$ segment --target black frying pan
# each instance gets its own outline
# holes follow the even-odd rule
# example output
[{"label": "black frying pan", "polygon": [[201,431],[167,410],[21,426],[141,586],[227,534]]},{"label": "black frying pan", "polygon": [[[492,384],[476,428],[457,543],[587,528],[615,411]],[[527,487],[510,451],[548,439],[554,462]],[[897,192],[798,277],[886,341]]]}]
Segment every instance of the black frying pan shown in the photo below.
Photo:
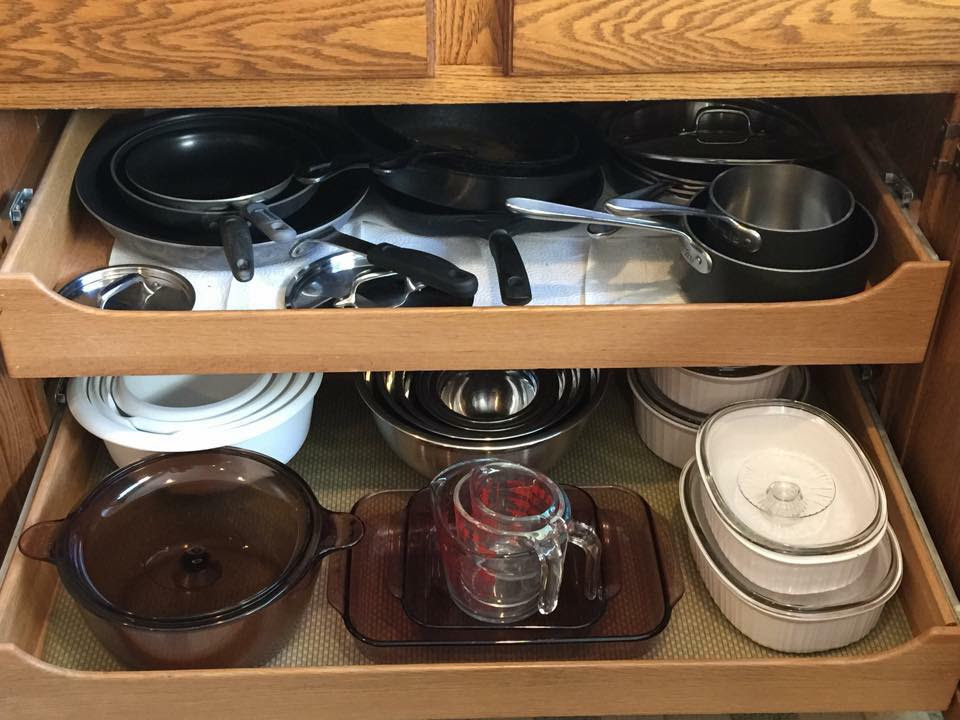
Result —
[{"label": "black frying pan", "polygon": [[343,119],[371,149],[372,156],[380,158],[369,167],[384,186],[418,200],[450,209],[472,212],[502,211],[505,200],[518,194],[546,199],[556,199],[595,175],[598,169],[598,157],[579,125],[563,111],[526,106],[497,105],[493,106],[407,106],[388,108],[349,108],[341,111]]},{"label": "black frying pan", "polygon": [[[248,281],[253,275],[253,252],[248,220],[275,242],[292,242],[297,235],[277,211],[263,204],[281,193],[293,182],[298,164],[315,160],[322,151],[308,138],[299,136],[288,126],[265,117],[220,114],[214,122],[182,123],[163,123],[131,137],[116,149],[110,165],[114,181],[134,207],[150,213],[161,222],[178,225],[200,224],[217,227],[232,271],[238,280]],[[304,190],[300,199],[305,203],[313,192],[312,186],[326,177],[301,180]],[[294,204],[281,206],[290,213],[299,208]]]},{"label": "black frying pan", "polygon": [[[414,234],[426,236],[462,235],[486,237],[497,268],[501,299],[506,305],[524,305],[532,300],[531,288],[523,261],[512,235],[528,232],[541,232],[561,230],[570,226],[548,221],[537,221],[509,212],[504,208],[497,211],[479,212],[460,211],[424,202],[398,192],[380,182],[375,182],[373,188],[381,200],[380,205],[391,221],[401,229]],[[600,171],[581,181],[561,197],[561,201],[574,205],[593,206],[602,194],[604,182]]]}]

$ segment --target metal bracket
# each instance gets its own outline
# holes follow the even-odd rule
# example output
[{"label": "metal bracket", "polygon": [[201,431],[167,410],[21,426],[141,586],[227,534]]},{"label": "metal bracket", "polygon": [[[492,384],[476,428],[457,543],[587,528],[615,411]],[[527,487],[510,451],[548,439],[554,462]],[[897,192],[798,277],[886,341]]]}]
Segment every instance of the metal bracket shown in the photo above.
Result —
[{"label": "metal bracket", "polygon": [[952,159],[936,158],[933,163],[933,169],[937,175],[944,174],[949,172],[953,172],[960,179],[960,142],[954,148]]},{"label": "metal bracket", "polygon": [[902,207],[908,207],[916,196],[914,189],[907,179],[900,172],[888,170],[883,172],[883,181],[890,189]]},{"label": "metal bracket", "polygon": [[944,119],[941,126],[940,138],[938,144],[942,145],[943,141],[960,138],[960,123],[950,123],[948,120]]},{"label": "metal bracket", "polygon": [[3,210],[2,217],[8,221],[12,227],[16,228],[22,221],[29,205],[34,195],[34,188],[21,188],[12,193],[12,197]]}]

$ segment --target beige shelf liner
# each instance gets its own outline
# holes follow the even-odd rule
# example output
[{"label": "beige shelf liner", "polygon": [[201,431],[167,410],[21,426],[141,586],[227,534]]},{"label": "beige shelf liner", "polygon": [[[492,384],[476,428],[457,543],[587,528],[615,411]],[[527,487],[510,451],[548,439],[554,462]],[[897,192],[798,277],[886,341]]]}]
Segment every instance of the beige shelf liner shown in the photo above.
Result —
[{"label": "beige shelf liner", "polygon": [[[664,660],[769,658],[786,656],[753,643],[728,623],[713,603],[699,577],[690,553],[677,497],[678,470],[658,459],[645,447],[635,432],[627,387],[619,376],[576,444],[550,474],[557,482],[587,485],[617,485],[631,488],[645,497],[652,507],[671,523],[686,586],[685,594],[674,610],[669,626],[639,657]],[[427,482],[395,457],[379,435],[368,412],[356,394],[349,376],[326,377],[316,400],[313,426],[307,442],[291,464],[311,485],[323,505],[331,510],[348,511],[359,497],[376,490],[420,488]],[[337,612],[325,602],[325,573],[321,573],[316,592],[293,639],[268,666],[341,666],[371,663],[358,649]],[[60,586],[52,610],[41,658],[55,665],[78,670],[112,670],[121,669],[88,630],[75,603]],[[897,646],[912,638],[909,624],[897,597],[886,608],[877,627],[859,643],[821,655],[861,655],[877,653]],[[104,450],[94,468],[92,484],[113,468]],[[403,658],[410,663],[436,659],[413,652]],[[496,659],[509,659],[509,651]]]}]

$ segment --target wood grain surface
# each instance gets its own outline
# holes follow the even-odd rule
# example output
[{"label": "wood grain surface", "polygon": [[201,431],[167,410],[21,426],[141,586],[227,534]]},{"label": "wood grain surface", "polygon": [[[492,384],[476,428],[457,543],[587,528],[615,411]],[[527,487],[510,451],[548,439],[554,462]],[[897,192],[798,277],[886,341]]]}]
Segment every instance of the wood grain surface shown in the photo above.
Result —
[{"label": "wood grain surface", "polygon": [[144,81],[348,77],[388,74],[394,76],[421,76],[429,74],[427,9],[424,0],[274,0],[269,3],[232,2],[228,0],[25,0],[0,4],[0,68],[5,85],[29,82],[93,81],[99,89],[101,81],[126,80]]},{"label": "wood grain surface", "polygon": [[[13,380],[0,368],[0,489],[0,552],[7,545],[19,516],[23,501],[48,429],[49,415],[42,380]],[[6,111],[0,113],[0,183],[0,190],[9,191],[22,187],[35,187],[56,144],[64,118],[52,112]],[[4,221],[0,227],[0,258],[5,254],[14,228]],[[10,192],[0,192],[0,204],[6,205]]]},{"label": "wood grain surface", "polygon": [[960,4],[955,0],[716,0],[513,0],[512,71],[518,74],[569,74],[607,72],[706,71],[746,69],[927,65],[947,63],[960,64],[960,46],[955,42],[960,29]]},{"label": "wood grain surface", "polygon": [[437,62],[442,65],[463,65],[502,66],[504,55],[504,3],[499,0],[436,0],[436,28]]},{"label": "wood grain surface", "polygon": [[[900,589],[900,600],[913,623],[914,637],[899,647],[874,655],[715,659],[455,663],[146,672],[92,672],[64,670],[37,659],[58,580],[54,568],[15,555],[0,592],[0,716],[29,720],[54,717],[184,720],[230,717],[236,720],[291,717],[345,720],[437,718],[518,717],[537,712],[586,715],[664,714],[668,713],[880,711],[946,708],[952,699],[960,669],[960,630],[946,614],[929,610],[944,606],[944,592],[928,570],[929,562],[913,518],[897,490],[898,481],[890,457],[877,468],[892,498],[889,514],[901,533],[908,579]],[[69,416],[63,423],[26,522],[62,516],[85,491],[86,468],[97,445]],[[848,369],[832,369],[822,376],[824,392],[834,399],[837,412],[875,458],[885,452]]]},{"label": "wood grain surface", "polygon": [[542,77],[503,76],[501,68],[472,65],[439,65],[433,78],[374,77],[357,80],[182,80],[158,82],[131,81],[95,83],[65,79],[57,82],[0,82],[0,108],[76,108],[223,107],[432,103],[526,102],[632,100],[709,97],[765,97],[960,92],[960,72],[955,65],[850,68],[806,70],[771,70]]}]

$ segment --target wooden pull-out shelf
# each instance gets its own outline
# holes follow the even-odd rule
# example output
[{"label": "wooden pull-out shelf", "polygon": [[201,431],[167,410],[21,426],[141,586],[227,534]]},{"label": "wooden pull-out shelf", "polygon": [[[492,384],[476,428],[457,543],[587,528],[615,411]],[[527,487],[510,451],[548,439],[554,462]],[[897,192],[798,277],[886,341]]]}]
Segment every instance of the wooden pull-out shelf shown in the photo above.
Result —
[{"label": "wooden pull-out shelf", "polygon": [[544,367],[556,366],[599,367],[741,364],[912,363],[923,359],[949,264],[935,259],[924,239],[881,182],[878,170],[854,133],[839,121],[831,124],[842,154],[842,173],[879,222],[881,241],[873,259],[871,287],[856,295],[840,299],[791,303],[769,303],[405,309],[220,311],[156,313],[101,311],[61,299],[52,289],[78,273],[107,263],[113,239],[81,208],[71,191],[74,170],[87,144],[107,115],[82,111],[73,115],[0,271],[0,341],[8,370],[13,377],[172,373],[325,370]]},{"label": "wooden pull-out shelf", "polygon": [[[741,636],[714,608],[693,566],[677,504],[677,470],[651,456],[634,432],[625,385],[618,381],[572,451],[550,474],[559,481],[624,485],[640,492],[671,525],[686,589],[665,632],[635,657],[513,662],[508,648],[494,661],[475,663],[445,662],[414,652],[389,665],[373,664],[359,653],[335,611],[326,604],[322,578],[305,618],[287,648],[265,668],[162,672],[123,671],[103,650],[83,624],[73,602],[60,586],[54,568],[29,559],[11,548],[9,570],[0,587],[0,715],[22,718],[71,716],[108,718],[303,717],[362,719],[388,714],[394,718],[515,717],[535,714],[619,715],[672,713],[935,710],[947,707],[960,677],[960,630],[934,554],[875,414],[853,373],[847,368],[823,368],[814,377],[831,410],[859,440],[876,465],[888,492],[890,520],[904,549],[904,583],[874,631],[854,646],[812,656],[792,656],[764,649]],[[353,390],[351,378],[328,377],[318,396],[311,438],[292,463],[311,484],[324,505],[342,511],[371,490],[419,487],[425,482],[390,454]],[[108,468],[101,445],[66,416],[24,519],[26,524],[63,516]]]}]

